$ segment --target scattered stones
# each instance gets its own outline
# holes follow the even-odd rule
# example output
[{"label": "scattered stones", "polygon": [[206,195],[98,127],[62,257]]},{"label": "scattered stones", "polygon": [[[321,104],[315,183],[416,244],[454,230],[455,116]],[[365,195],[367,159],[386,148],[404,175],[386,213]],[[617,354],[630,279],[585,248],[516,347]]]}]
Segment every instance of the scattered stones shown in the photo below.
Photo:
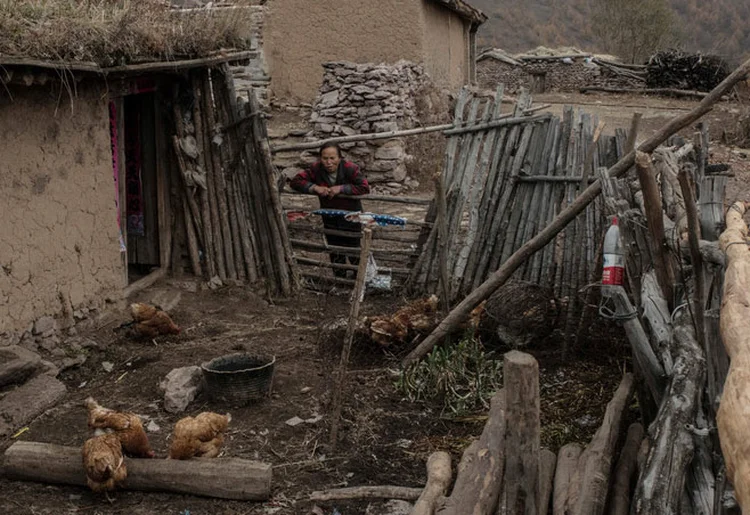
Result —
[{"label": "scattered stones", "polygon": [[285,424],[289,426],[294,427],[301,424],[305,422],[304,420],[297,416],[296,416],[286,420]]},{"label": "scattered stones", "polygon": [[153,420],[149,420],[148,424],[146,426],[146,430],[150,433],[156,433],[160,432],[161,429],[159,425],[152,419]]},{"label": "scattered stones", "polygon": [[114,368],[114,364],[110,362],[106,361],[105,361],[101,364],[106,373],[111,373]]},{"label": "scattered stones", "polygon": [[165,410],[171,413],[179,413],[184,411],[192,400],[200,393],[203,383],[203,376],[201,368],[197,366],[190,366],[172,370],[160,384],[160,388],[165,389],[164,404]]},{"label": "scattered stones", "polygon": [[32,333],[35,335],[47,335],[52,333],[55,331],[57,326],[54,318],[50,316],[43,316],[37,320],[34,324]]},{"label": "scattered stones", "polygon": [[23,382],[42,368],[41,359],[39,355],[22,347],[16,346],[0,348],[0,387],[12,384],[18,384]]},{"label": "scattered stones", "polygon": [[302,388],[301,387],[300,393],[304,394],[309,393],[312,389],[312,387],[307,386]]},{"label": "scattered stones", "polygon": [[53,377],[46,375],[40,375],[11,391],[0,400],[0,411],[3,415],[0,419],[0,437],[8,436],[60,401],[67,391],[65,385]]}]

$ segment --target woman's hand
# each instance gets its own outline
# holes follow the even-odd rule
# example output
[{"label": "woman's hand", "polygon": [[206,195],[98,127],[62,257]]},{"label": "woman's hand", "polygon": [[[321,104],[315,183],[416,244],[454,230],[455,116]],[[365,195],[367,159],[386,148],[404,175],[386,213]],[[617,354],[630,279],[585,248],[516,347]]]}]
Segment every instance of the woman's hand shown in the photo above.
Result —
[{"label": "woman's hand", "polygon": [[322,186],[316,185],[311,188],[311,192],[312,191],[319,196],[324,197],[329,196],[330,198],[329,188]]},{"label": "woman's hand", "polygon": [[332,198],[342,192],[343,188],[341,185],[337,185],[330,188],[328,188],[328,192],[327,194],[328,198]]}]

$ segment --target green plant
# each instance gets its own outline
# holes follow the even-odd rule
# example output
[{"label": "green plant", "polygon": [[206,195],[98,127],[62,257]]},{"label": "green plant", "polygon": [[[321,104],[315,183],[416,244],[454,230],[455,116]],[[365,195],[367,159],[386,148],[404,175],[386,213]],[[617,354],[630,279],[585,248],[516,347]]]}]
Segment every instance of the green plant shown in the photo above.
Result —
[{"label": "green plant", "polygon": [[453,344],[449,342],[434,349],[424,360],[401,373],[395,386],[410,402],[427,401],[437,401],[442,403],[444,412],[454,417],[462,416],[473,411],[489,408],[489,398],[500,388],[502,376],[502,362],[493,358],[492,353],[487,353],[478,339],[468,336]]}]

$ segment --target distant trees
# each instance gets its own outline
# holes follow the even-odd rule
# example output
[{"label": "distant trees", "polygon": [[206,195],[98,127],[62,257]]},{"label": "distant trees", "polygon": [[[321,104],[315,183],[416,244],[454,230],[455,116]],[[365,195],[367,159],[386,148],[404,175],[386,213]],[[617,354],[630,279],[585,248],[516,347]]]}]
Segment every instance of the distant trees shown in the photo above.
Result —
[{"label": "distant trees", "polygon": [[592,0],[592,32],[603,50],[631,63],[642,63],[656,51],[676,44],[679,39],[674,13],[667,0]]}]

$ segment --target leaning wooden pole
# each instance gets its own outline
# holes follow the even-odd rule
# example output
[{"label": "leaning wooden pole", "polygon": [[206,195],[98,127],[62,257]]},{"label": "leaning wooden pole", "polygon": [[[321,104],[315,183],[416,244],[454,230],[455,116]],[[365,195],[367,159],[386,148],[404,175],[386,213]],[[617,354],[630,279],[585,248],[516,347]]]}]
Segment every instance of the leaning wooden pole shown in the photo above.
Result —
[{"label": "leaning wooden pole", "polygon": [[[601,182],[596,180],[564,210],[558,214],[554,221],[510,256],[492,275],[452,310],[423,342],[418,345],[402,362],[402,366],[407,366],[419,360],[431,350],[435,345],[459,326],[478,305],[507,281],[516,270],[528,260],[533,254],[542,249],[601,193]],[[646,153],[651,152],[672,135],[691,124],[711,110],[712,106],[738,82],[744,79],[750,70],[750,60],[747,60],[704,98],[697,107],[687,113],[677,116],[639,146],[638,150]],[[630,152],[609,169],[609,177],[619,177],[635,164],[635,152]]]},{"label": "leaning wooden pole", "polygon": [[350,354],[359,315],[359,309],[365,293],[365,279],[370,247],[372,240],[372,230],[365,227],[361,246],[360,259],[349,318],[347,330],[342,351],[336,384],[333,394],[330,439],[331,448],[335,449],[337,444],[339,424],[343,398],[343,393]]},{"label": "leaning wooden pole", "polygon": [[726,463],[727,477],[734,485],[737,500],[743,512],[750,509],[750,450],[748,446],[747,429],[750,425],[750,400],[747,393],[750,389],[750,332],[747,325],[750,318],[750,254],[747,243],[748,227],[743,218],[748,205],[743,202],[735,202],[728,211],[726,217],[726,228],[720,237],[720,244],[727,257],[720,323],[722,340],[731,361],[717,416],[717,426],[722,452]]}]

